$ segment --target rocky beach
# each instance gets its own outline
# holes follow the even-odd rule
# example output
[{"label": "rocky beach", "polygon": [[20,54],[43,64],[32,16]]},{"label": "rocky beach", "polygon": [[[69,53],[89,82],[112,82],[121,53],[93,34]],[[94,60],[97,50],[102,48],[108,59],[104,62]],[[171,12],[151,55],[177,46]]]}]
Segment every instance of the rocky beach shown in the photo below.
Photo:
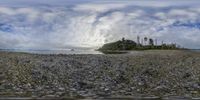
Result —
[{"label": "rocky beach", "polygon": [[158,99],[173,100],[169,98],[178,98],[178,100],[187,99],[198,99],[200,96],[200,53],[198,52],[182,50],[149,50],[145,51],[135,51],[125,54],[91,54],[85,55],[77,54],[79,55],[49,54],[34,54],[22,53],[6,52],[0,51],[0,98],[49,98],[65,98],[78,99],[93,98],[105,98],[110,99],[119,98],[123,99],[140,98],[147,100]]}]

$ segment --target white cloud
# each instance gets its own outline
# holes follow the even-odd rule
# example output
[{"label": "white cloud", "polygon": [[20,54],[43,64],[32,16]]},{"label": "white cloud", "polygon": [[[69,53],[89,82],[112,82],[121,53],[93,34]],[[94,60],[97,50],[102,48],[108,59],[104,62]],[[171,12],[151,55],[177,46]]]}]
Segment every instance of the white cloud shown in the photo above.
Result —
[{"label": "white cloud", "polygon": [[200,12],[196,9],[200,7],[188,7],[180,9],[180,7],[172,7],[164,6],[161,8],[145,6],[138,5],[128,2],[122,3],[98,3],[92,2],[94,3],[78,4],[74,6],[66,7],[63,6],[57,7],[22,7],[15,8],[11,7],[0,7],[0,19],[5,19],[0,21],[0,48],[27,48],[48,49],[67,48],[72,46],[81,47],[97,47],[102,45],[105,43],[114,41],[120,39],[124,37],[135,40],[138,34],[142,37],[147,36],[168,42],[175,42],[184,46],[192,48],[199,47],[200,37],[200,20],[199,16]]},{"label": "white cloud", "polygon": [[199,0],[103,0],[99,1],[94,1],[95,3],[99,3],[101,4],[103,3],[107,4],[105,3],[120,4],[130,4],[134,6],[149,7],[154,7],[158,8],[173,6],[179,7],[184,6],[190,6],[192,5],[193,7],[196,6],[198,7],[200,3]]},{"label": "white cloud", "polygon": [[3,14],[10,15],[14,15],[15,13],[15,11],[13,9],[5,7],[0,7],[0,13]]},{"label": "white cloud", "polygon": [[78,5],[74,8],[73,9],[77,11],[81,11],[92,12],[104,12],[115,9],[120,9],[125,7],[129,4],[123,4],[125,3],[119,4],[109,4],[111,3],[107,4],[101,4],[90,3],[86,4],[80,4]]}]

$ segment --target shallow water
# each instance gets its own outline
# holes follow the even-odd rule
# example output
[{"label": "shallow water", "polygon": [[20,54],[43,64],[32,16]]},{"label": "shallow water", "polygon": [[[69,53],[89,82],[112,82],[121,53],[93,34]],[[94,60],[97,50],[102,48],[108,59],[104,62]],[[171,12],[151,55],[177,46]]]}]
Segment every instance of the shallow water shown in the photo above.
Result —
[{"label": "shallow water", "polygon": [[114,51],[106,52],[102,52],[92,49],[74,49],[58,50],[33,50],[17,49],[0,49],[0,51],[16,52],[28,53],[35,54],[127,54],[125,53],[132,54],[136,54],[140,52],[138,51]]},{"label": "shallow water", "polygon": [[200,52],[200,49],[193,49],[190,51],[199,52]]},{"label": "shallow water", "polygon": [[104,54],[100,52],[95,50],[89,49],[77,49],[69,50],[71,49],[61,50],[27,50],[13,49],[8,49],[4,50],[0,50],[1,51],[17,52],[29,53],[38,54]]}]

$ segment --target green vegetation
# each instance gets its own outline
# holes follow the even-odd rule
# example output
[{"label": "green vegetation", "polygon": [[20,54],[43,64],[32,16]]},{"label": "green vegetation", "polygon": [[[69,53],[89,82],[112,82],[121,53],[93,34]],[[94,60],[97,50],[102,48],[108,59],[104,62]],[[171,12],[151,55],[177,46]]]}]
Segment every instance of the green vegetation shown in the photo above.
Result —
[{"label": "green vegetation", "polygon": [[[144,38],[142,41],[142,42],[141,44],[139,38],[140,40],[139,36],[137,39],[138,43],[135,43],[137,42],[131,40],[127,40],[124,38],[121,39],[123,40],[119,40],[115,42],[105,44],[100,48],[98,50],[103,52],[114,51],[129,50],[171,50],[184,49],[186,48],[181,48],[181,47],[175,44],[166,44],[162,42],[162,44],[158,45],[157,44],[157,39],[155,42],[153,39],[145,37]],[[144,45],[143,43],[144,40]],[[150,43],[147,43],[148,42]]]},{"label": "green vegetation", "polygon": [[126,40],[123,38],[124,39],[115,42],[106,44],[101,48],[99,49],[102,50],[132,50],[132,49],[137,47],[137,43],[131,40]]}]

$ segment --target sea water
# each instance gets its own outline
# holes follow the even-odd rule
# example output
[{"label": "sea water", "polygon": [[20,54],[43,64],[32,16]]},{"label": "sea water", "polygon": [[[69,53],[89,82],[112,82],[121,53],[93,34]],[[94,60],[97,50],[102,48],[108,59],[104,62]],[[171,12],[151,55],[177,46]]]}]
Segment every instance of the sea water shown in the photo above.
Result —
[{"label": "sea water", "polygon": [[0,51],[16,52],[28,53],[37,54],[102,54],[102,53],[93,49],[69,49],[55,50],[42,50],[28,49],[1,49]]}]

